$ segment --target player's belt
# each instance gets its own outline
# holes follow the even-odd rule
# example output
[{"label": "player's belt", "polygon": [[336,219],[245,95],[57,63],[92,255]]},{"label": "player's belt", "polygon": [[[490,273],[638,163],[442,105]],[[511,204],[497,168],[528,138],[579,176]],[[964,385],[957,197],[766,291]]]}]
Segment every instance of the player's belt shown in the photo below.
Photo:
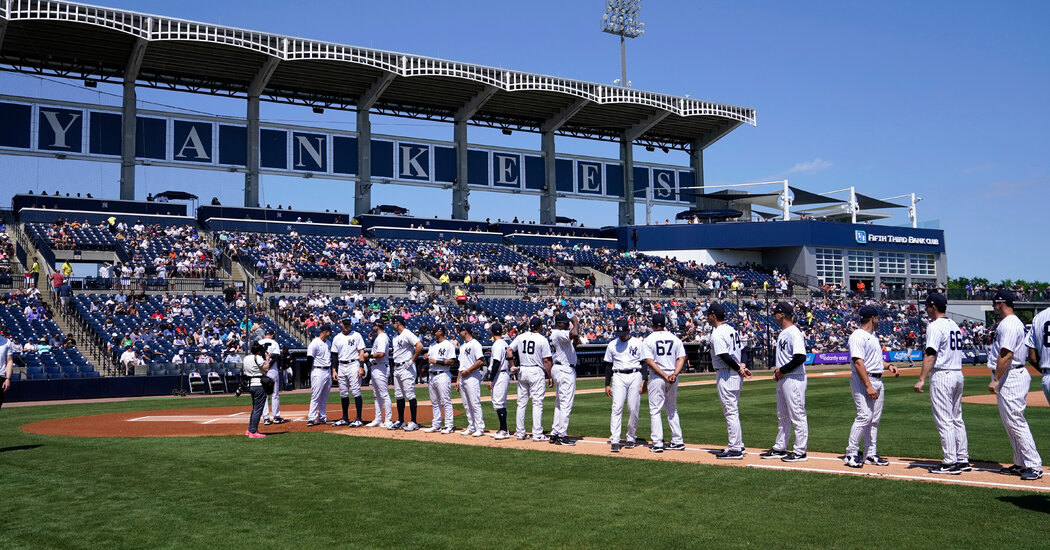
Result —
[{"label": "player's belt", "polygon": [[312,368],[317,369],[331,369],[331,368],[330,364],[329,366],[315,366]]},{"label": "player's belt", "polygon": [[1042,368],[1041,370],[1042,374],[1046,375],[1050,374],[1050,368]]},{"label": "player's belt", "polygon": [[643,369],[639,368],[632,368],[634,369],[614,370],[614,373],[627,374],[632,373],[639,372]]},{"label": "player's belt", "polygon": [[867,373],[869,378],[873,378],[880,379],[883,377],[883,373]]},{"label": "player's belt", "polygon": [[413,363],[410,361],[405,361],[407,362],[395,363],[395,367],[402,367],[411,366]]},{"label": "player's belt", "polygon": [[360,362],[357,360],[343,361],[345,360],[338,360],[339,364],[352,364]]},{"label": "player's belt", "polygon": [[556,366],[563,366],[575,369],[576,365],[575,364],[563,363],[555,363]]}]

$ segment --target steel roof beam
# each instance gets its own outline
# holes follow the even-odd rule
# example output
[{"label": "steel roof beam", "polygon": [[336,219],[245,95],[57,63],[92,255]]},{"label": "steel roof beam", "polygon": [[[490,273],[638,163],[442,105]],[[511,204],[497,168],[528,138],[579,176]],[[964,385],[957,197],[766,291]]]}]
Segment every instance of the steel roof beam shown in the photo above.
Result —
[{"label": "steel roof beam", "polygon": [[268,57],[266,61],[258,71],[249,86],[248,91],[249,97],[260,97],[262,93],[275,71],[279,63],[279,59],[275,57]]},{"label": "steel roof beam", "polygon": [[454,118],[455,122],[464,122],[470,120],[477,112],[499,89],[497,87],[486,85],[482,90],[474,96],[454,114]]},{"label": "steel roof beam", "polygon": [[358,98],[357,105],[358,110],[368,111],[377,101],[389,86],[397,75],[392,72],[385,72],[380,78],[375,81],[367,91]]},{"label": "steel roof beam", "polygon": [[628,143],[632,143],[668,116],[670,113],[666,111],[657,111],[657,112],[629,128],[624,132],[624,138]]},{"label": "steel roof beam", "polygon": [[592,102],[586,99],[579,99],[568,106],[558,113],[541,124],[540,129],[541,133],[557,131],[582,109]]},{"label": "steel roof beam", "polygon": [[120,200],[135,200],[135,192],[137,111],[137,102],[136,83],[148,42],[141,38],[137,38],[128,58],[123,77],[122,131],[121,156]]},{"label": "steel roof beam", "polygon": [[739,121],[728,121],[707,133],[695,139],[691,144],[691,149],[695,150],[698,148],[701,150],[705,149],[740,126],[743,123]]}]

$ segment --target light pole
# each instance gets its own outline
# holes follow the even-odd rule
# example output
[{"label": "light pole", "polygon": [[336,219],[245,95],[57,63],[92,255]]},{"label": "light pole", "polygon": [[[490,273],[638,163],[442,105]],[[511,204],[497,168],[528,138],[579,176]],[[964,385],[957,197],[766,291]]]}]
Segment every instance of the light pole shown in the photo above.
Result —
[{"label": "light pole", "polygon": [[624,87],[628,86],[626,74],[626,38],[635,38],[645,33],[645,23],[640,21],[638,16],[641,6],[641,0],[607,0],[605,11],[602,17],[602,32],[620,36],[621,64],[621,78],[618,84]]}]

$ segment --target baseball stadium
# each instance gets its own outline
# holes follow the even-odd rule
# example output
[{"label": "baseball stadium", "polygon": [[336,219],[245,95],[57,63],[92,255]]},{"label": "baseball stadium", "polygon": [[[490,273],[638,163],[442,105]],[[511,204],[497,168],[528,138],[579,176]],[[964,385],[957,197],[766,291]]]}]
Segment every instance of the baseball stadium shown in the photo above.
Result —
[{"label": "baseball stadium", "polygon": [[[644,90],[627,79],[626,46],[646,32],[641,0],[601,0],[592,15],[620,44],[621,78],[604,83],[340,43],[221,24],[55,0],[2,0],[0,6],[0,82],[32,81],[0,92],[0,408],[2,548],[512,547],[923,547],[1042,548],[1050,538],[1050,484],[1040,452],[1050,451],[1050,285],[952,285],[944,229],[920,219],[918,194],[856,183],[829,192],[808,183],[800,168],[752,181],[711,177],[723,140],[760,129],[756,108]],[[198,106],[219,100],[237,107],[234,115]],[[306,120],[268,113],[312,112]]]}]

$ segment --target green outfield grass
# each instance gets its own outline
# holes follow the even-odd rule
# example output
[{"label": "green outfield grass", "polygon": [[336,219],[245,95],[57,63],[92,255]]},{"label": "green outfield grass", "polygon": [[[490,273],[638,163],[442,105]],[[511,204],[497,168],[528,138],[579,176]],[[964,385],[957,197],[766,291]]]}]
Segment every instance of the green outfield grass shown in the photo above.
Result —
[{"label": "green outfield grass", "polygon": [[[163,398],[114,403],[7,408],[0,412],[0,477],[4,486],[0,515],[4,520],[0,548],[141,547],[260,548],[353,547],[687,547],[742,546],[827,547],[851,544],[873,547],[1045,547],[1050,535],[1050,496],[999,490],[818,474],[745,469],[388,440],[315,433],[286,434],[257,441],[239,437],[97,439],[42,436],[21,432],[21,425],[49,418],[137,410],[237,405],[248,407],[247,397],[198,399]],[[911,379],[887,379],[887,402],[880,435],[880,449],[887,455],[940,457],[927,395],[914,395]],[[846,378],[811,379],[808,394],[812,451],[842,452],[854,411]],[[680,389],[680,406],[687,442],[722,445],[726,431],[713,386]],[[973,460],[1010,461],[1011,451],[994,405],[964,405]],[[745,441],[751,449],[767,448],[775,432],[773,382],[745,384],[741,404]],[[575,435],[608,437],[609,400],[598,394],[578,396],[569,431]],[[1028,417],[1045,458],[1050,446],[1050,408],[1029,408]],[[982,392],[981,378],[969,378],[967,394]],[[644,396],[639,435],[649,436]],[[306,403],[308,395],[285,395],[283,403]],[[548,397],[544,425],[549,426],[554,401]],[[486,402],[486,421],[493,427],[497,420]]]}]

